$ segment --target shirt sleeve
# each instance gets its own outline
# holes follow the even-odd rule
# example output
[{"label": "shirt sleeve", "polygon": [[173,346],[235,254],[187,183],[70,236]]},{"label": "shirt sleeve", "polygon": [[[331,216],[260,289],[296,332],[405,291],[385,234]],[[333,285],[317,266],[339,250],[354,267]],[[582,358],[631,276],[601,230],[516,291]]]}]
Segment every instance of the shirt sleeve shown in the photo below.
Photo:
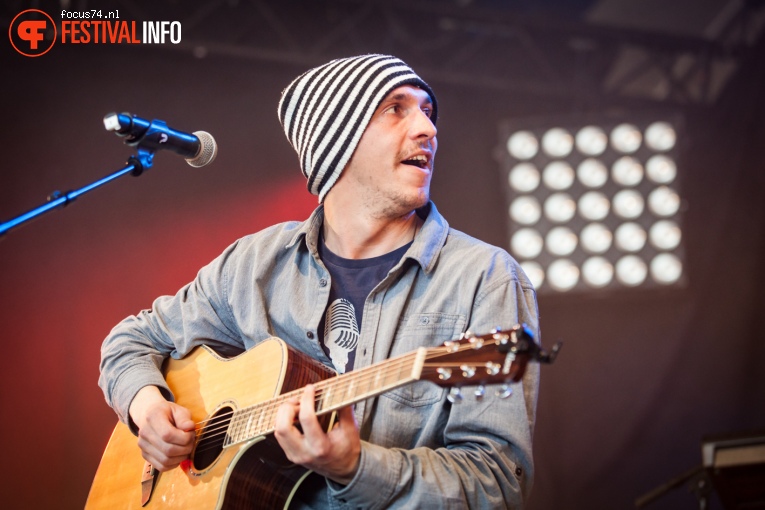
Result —
[{"label": "shirt sleeve", "polygon": [[129,407],[137,392],[146,385],[156,385],[168,400],[174,400],[161,372],[163,362],[169,356],[181,358],[197,345],[206,344],[223,353],[234,352],[243,348],[231,311],[227,295],[228,268],[230,259],[236,255],[236,242],[220,256],[208,265],[201,269],[194,281],[181,288],[175,296],[162,296],[154,301],[152,308],[127,318],[114,327],[102,344],[99,384],[109,405],[114,408],[121,420],[135,430],[129,418]]},{"label": "shirt sleeve", "polygon": [[[535,418],[539,378],[539,364],[529,362],[525,375],[519,383],[512,385],[513,393],[509,398],[501,399],[490,386],[479,403],[473,398],[470,386],[463,389],[464,399],[459,404],[440,403],[446,422],[443,429],[442,446],[435,448],[419,448],[411,449],[387,448],[363,442],[359,468],[353,480],[346,487],[329,482],[330,491],[337,501],[349,508],[488,509],[507,508],[522,509],[533,482],[532,438]],[[525,322],[539,340],[539,324],[535,292],[530,285],[513,278],[488,287],[476,297],[468,330],[475,325],[480,332],[488,324],[512,325]]]}]

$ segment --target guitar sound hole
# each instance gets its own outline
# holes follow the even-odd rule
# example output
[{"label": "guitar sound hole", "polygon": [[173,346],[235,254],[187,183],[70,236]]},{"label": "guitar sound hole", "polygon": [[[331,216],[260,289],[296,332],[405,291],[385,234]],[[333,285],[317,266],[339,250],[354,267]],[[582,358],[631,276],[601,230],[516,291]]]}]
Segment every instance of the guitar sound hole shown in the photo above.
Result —
[{"label": "guitar sound hole", "polygon": [[192,459],[193,465],[196,470],[204,470],[214,462],[222,452],[228,426],[232,416],[233,410],[231,407],[223,407],[210,417],[199,435],[195,449],[192,455]]}]

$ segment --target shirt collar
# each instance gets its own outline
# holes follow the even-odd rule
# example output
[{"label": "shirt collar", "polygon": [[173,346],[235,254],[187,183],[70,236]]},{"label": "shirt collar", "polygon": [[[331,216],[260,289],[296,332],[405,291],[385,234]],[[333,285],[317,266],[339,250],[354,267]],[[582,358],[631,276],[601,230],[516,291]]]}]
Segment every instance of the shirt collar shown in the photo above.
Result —
[{"label": "shirt collar", "polygon": [[295,233],[290,241],[285,247],[286,250],[292,247],[302,239],[307,248],[313,253],[318,256],[318,243],[320,231],[324,219],[323,205],[319,205],[313,212],[309,218],[302,223]]},{"label": "shirt collar", "polygon": [[[447,238],[449,230],[448,222],[438,211],[434,203],[432,201],[417,210],[417,214],[424,218],[424,222],[414,241],[402,260],[409,258],[417,262],[426,273],[430,273],[434,267]],[[324,218],[323,205],[319,205],[313,212],[309,218],[302,223],[290,241],[284,248],[289,249],[302,240],[305,245],[311,253],[318,257],[318,246],[320,231]]]}]

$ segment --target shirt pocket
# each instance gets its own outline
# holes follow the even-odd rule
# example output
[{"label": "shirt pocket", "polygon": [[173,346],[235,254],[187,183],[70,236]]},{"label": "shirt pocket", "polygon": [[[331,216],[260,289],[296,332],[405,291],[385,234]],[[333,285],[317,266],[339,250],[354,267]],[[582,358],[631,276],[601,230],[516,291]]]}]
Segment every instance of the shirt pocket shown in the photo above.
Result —
[{"label": "shirt pocket", "polygon": [[[391,357],[413,351],[422,346],[429,347],[441,345],[446,341],[458,338],[466,325],[466,316],[458,314],[450,314],[439,312],[424,312],[416,314],[406,315],[400,318]],[[417,407],[432,405],[440,401],[444,397],[445,389],[427,381],[421,381],[389,391],[384,396],[406,406]]]}]

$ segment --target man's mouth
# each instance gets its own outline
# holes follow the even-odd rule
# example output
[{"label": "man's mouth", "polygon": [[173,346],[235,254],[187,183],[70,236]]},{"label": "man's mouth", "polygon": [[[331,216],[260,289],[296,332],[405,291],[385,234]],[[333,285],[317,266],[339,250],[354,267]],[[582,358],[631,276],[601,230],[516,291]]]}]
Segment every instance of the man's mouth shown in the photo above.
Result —
[{"label": "man's mouth", "polygon": [[422,169],[428,168],[428,163],[429,163],[427,155],[416,155],[401,162],[404,164],[418,167]]}]

